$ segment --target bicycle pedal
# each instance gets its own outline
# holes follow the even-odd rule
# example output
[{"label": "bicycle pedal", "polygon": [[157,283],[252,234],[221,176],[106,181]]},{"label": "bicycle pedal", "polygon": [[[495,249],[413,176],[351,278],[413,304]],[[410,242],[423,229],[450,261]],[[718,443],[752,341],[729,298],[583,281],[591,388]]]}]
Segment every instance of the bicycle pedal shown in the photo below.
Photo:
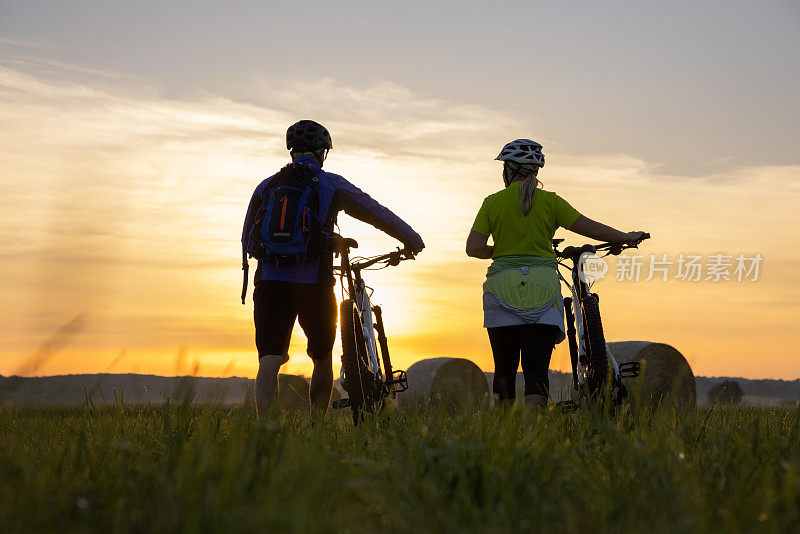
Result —
[{"label": "bicycle pedal", "polygon": [[578,403],[574,401],[570,400],[560,401],[555,403],[555,407],[565,412],[570,412],[578,410]]},{"label": "bicycle pedal", "polygon": [[338,409],[350,407],[350,399],[348,398],[343,398],[345,399],[341,399],[333,401],[332,400],[331,405],[330,405],[332,409]]},{"label": "bicycle pedal", "polygon": [[407,374],[405,370],[394,370],[391,379],[387,381],[387,385],[395,386],[394,392],[402,392],[408,390],[408,383]]},{"label": "bicycle pedal", "polygon": [[640,362],[636,361],[632,361],[628,362],[625,362],[619,365],[619,374],[621,378],[634,378],[639,376],[640,372]]}]

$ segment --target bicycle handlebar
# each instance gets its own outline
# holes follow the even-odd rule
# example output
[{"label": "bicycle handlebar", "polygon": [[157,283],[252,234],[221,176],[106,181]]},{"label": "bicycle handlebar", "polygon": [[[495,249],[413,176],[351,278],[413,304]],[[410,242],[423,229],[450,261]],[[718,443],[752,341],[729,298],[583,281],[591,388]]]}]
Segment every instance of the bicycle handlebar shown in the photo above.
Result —
[{"label": "bicycle handlebar", "polygon": [[643,233],[639,240],[631,242],[613,242],[601,243],[597,245],[591,245],[587,244],[580,247],[568,247],[562,251],[558,251],[557,247],[564,239],[557,239],[553,240],[553,247],[557,257],[564,259],[576,258],[585,253],[595,253],[598,251],[608,251],[608,254],[614,255],[618,255],[624,250],[631,248],[638,248],[638,244],[651,237],[649,233]]},{"label": "bicycle handlebar", "polygon": [[366,261],[351,263],[350,265],[352,269],[363,270],[368,268],[378,263],[385,263],[390,266],[397,266],[402,261],[415,259],[414,255],[407,250],[398,248],[398,250],[385,254],[364,260]]},{"label": "bicycle handlebar", "polygon": [[644,233],[638,240],[631,242],[616,242],[602,243],[594,247],[596,251],[603,250],[608,250],[610,255],[619,255],[624,250],[631,248],[638,248],[638,244],[645,240],[650,238],[650,233]]},{"label": "bicycle handlebar", "polygon": [[[413,253],[405,249],[398,249],[389,253],[365,259],[360,262],[350,262],[350,268],[358,270],[364,270],[375,264],[384,262],[391,266],[396,266],[402,261],[411,259],[415,259]],[[331,240],[334,252],[338,253],[348,252],[352,248],[358,248],[358,244],[356,240],[335,235],[328,238]]]}]

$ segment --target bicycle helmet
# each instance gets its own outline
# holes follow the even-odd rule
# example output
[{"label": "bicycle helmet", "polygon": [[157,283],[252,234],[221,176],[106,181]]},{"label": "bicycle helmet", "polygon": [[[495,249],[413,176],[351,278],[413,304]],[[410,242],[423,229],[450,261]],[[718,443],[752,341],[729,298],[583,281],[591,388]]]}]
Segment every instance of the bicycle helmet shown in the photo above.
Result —
[{"label": "bicycle helmet", "polygon": [[529,139],[517,139],[506,144],[495,159],[506,162],[512,162],[520,164],[529,164],[543,167],[545,163],[545,158],[542,152],[542,145]]},{"label": "bicycle helmet", "polygon": [[288,150],[307,150],[311,151],[332,149],[332,140],[330,134],[326,128],[315,121],[309,120],[301,120],[288,128],[286,135],[286,145]]}]

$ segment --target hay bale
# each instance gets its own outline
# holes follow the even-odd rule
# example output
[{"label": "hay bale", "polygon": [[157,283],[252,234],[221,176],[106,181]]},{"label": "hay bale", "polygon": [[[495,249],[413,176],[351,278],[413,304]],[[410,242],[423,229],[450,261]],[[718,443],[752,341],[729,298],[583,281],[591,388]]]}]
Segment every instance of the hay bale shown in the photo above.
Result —
[{"label": "hay bale", "polygon": [[734,380],[725,380],[711,387],[707,394],[708,402],[711,404],[740,404],[745,396],[744,392],[739,383]]},{"label": "hay bale", "polygon": [[341,379],[336,379],[333,383],[331,401],[337,401],[348,397],[347,393],[342,386]]},{"label": "hay bale", "polygon": [[296,411],[308,411],[310,408],[310,403],[309,382],[305,377],[296,375],[284,374],[279,374],[278,381],[279,386],[278,393],[278,403],[281,408],[285,410]]},{"label": "hay bale", "polygon": [[613,355],[617,362],[639,361],[642,366],[642,374],[635,380],[644,397],[649,398],[657,402],[668,397],[681,406],[696,406],[696,389],[695,378],[690,366],[682,354],[672,346],[665,344],[646,341],[626,341],[608,343]]},{"label": "hay bale", "polygon": [[450,412],[464,411],[474,413],[482,406],[487,406],[490,398],[488,385],[485,376],[479,367],[468,359],[440,357],[420,360],[411,366],[407,371],[409,390],[398,394],[398,406],[403,407],[411,407],[426,405],[443,407]]}]

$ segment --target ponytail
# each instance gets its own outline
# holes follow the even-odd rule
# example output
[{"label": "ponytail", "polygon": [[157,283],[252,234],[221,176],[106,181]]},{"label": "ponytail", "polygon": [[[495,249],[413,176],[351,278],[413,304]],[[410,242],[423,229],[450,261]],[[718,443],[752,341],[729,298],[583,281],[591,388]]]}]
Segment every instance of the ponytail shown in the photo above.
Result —
[{"label": "ponytail", "polygon": [[[538,186],[540,185],[537,175],[540,166],[528,164],[522,164],[506,161],[503,175],[506,188],[519,177],[523,177],[520,187],[519,201],[524,215],[528,214],[532,208]],[[511,173],[505,172],[506,169],[511,171]]]},{"label": "ponytail", "polygon": [[538,171],[538,167],[536,167],[522,182],[520,186],[519,201],[522,207],[523,214],[527,216],[533,205],[538,186],[539,186],[540,182],[537,177]]}]

